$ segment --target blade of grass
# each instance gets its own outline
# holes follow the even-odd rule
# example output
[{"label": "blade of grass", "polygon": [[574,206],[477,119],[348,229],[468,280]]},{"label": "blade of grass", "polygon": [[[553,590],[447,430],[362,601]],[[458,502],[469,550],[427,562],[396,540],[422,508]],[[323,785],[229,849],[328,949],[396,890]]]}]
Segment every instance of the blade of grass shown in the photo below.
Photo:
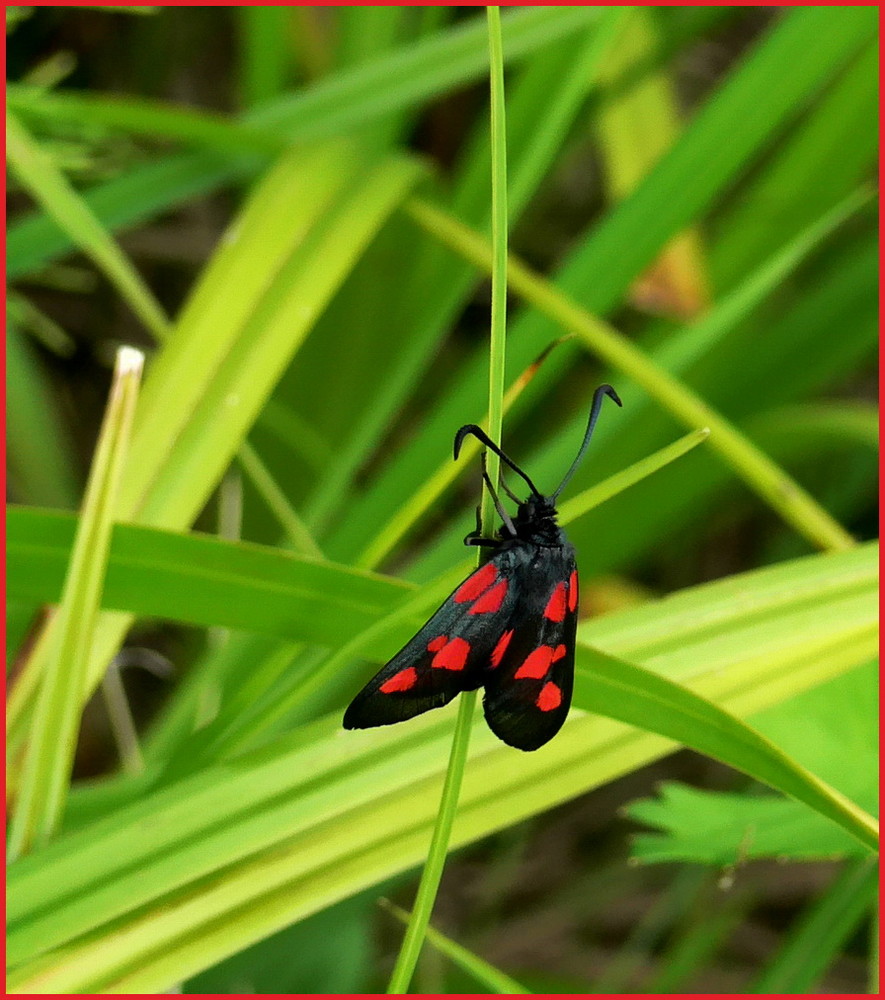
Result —
[{"label": "blade of grass", "polygon": [[[488,402],[488,426],[491,439],[499,442],[502,430],[505,360],[508,247],[507,171],[503,59],[500,10],[497,6],[486,6],[490,77],[492,226],[492,289]],[[407,994],[418,959],[437,894],[448,850],[466,763],[476,698],[476,691],[465,691],[460,695],[450,755],[438,811],[428,852],[404,938],[386,992],[390,994]],[[491,490],[483,489],[479,529],[483,537],[490,537],[496,514]],[[498,482],[500,460],[493,451],[487,458],[488,477],[492,483]],[[477,550],[477,565],[483,561],[482,550]]]},{"label": "blade of grass", "polygon": [[587,489],[561,505],[559,512],[559,520],[562,525],[566,525],[659,470],[706,441],[710,433],[708,428],[701,428],[686,435],[671,444],[644,458],[618,473]]},{"label": "blade of grass", "polygon": [[76,245],[88,255],[107,276],[129,306],[158,341],[164,341],[169,329],[169,323],[163,311],[146,285],[100,221],[14,114],[7,109],[6,137],[8,162],[19,181],[45,209]]},{"label": "blade of grass", "polygon": [[8,847],[11,860],[50,839],[58,826],[64,810],[76,744],[85,679],[95,625],[98,617],[114,519],[117,512],[119,485],[125,463],[144,356],[132,348],[119,349],[112,388],[91,471],[59,609],[56,646],[44,672],[32,720],[24,763],[18,804],[11,822]]},{"label": "blade of grass", "polygon": [[285,88],[291,69],[292,58],[289,34],[292,28],[290,7],[234,7],[240,44],[236,47],[239,56],[238,77],[240,103],[248,108],[277,97]]},{"label": "blade of grass", "polygon": [[238,452],[237,458],[252,483],[274,515],[287,536],[292,548],[301,554],[322,558],[322,553],[304,522],[292,506],[255,450],[248,442],[243,441]]},{"label": "blade of grass", "polygon": [[[427,940],[441,953],[449,958],[465,972],[483,986],[487,987],[490,992],[509,995],[528,994],[532,992],[521,984],[469,950],[435,929],[428,924],[425,932]],[[383,898],[379,903],[390,913],[404,924],[408,924],[411,914]]]},{"label": "blade of grass", "polygon": [[[349,485],[413,390],[414,385],[433,357],[436,346],[454,321],[473,284],[475,276],[457,260],[441,252],[439,246],[425,244],[418,247],[419,256],[411,285],[404,290],[400,322],[413,330],[402,349],[393,359],[384,381],[372,396],[372,402],[339,454],[329,464],[306,509],[306,517],[316,530],[331,524],[342,497],[350,495]],[[518,218],[556,159],[564,136],[574,127],[586,97],[593,88],[600,60],[618,29],[623,11],[608,7],[584,39],[567,39],[541,59],[536,59],[516,81],[508,96],[508,115],[515,128],[508,126],[508,170],[514,181],[508,181],[508,212],[511,220]],[[489,224],[488,176],[490,167],[488,129],[482,128],[468,145],[457,173],[451,200],[458,216],[468,218],[485,232]],[[483,381],[487,380],[487,362],[481,359]],[[349,559],[357,546],[348,551],[339,550],[338,554]],[[476,384],[477,399],[485,389]]]},{"label": "blade of grass", "polygon": [[[599,112],[597,127],[601,140],[601,158],[610,200],[617,202],[629,194],[675,141],[681,128],[674,94],[666,73],[662,71],[645,75],[628,91],[603,104]],[[666,244],[648,270],[633,283],[633,298],[652,312],[690,318],[709,306],[710,294],[706,278],[699,233],[695,230],[682,230]],[[658,48],[656,25],[650,11],[633,8],[621,44],[610,53],[604,65],[604,81],[609,88],[634,68],[653,59]]]},{"label": "blade of grass", "polygon": [[836,822],[871,851],[876,852],[878,841],[878,822],[841,793],[797,763],[758,733],[721,709],[685,688],[637,666],[594,651],[589,651],[575,671],[575,702],[594,712],[642,727],[683,742],[752,776],[797,799]]},{"label": "blade of grass", "polygon": [[[117,982],[125,969],[128,991],[155,990],[306,914],[421,862],[437,807],[441,761],[452,738],[450,709],[415,719],[401,731],[369,730],[342,740],[338,713],[237,760],[208,768],[168,788],[134,797],[102,818],[16,864],[9,870],[10,961],[32,963],[14,974],[22,992],[94,992],[98,982]],[[658,669],[654,648],[671,649],[671,662],[692,667],[685,683],[745,715],[818,682],[826,664],[802,643],[792,613],[815,604],[824,620],[828,608],[863,587],[868,598],[872,645],[862,652],[863,663],[875,652],[876,546],[863,546],[843,553],[811,556],[709,585],[584,626],[600,647]],[[601,718],[576,714],[543,753],[522,756],[514,769],[512,753],[483,728],[476,732],[454,839],[459,845],[536,813],[671,750],[673,743]],[[707,641],[712,622],[738,636],[736,655],[750,665],[734,685],[735,658]],[[837,672],[851,666],[844,659],[848,632],[835,620],[829,625]],[[786,688],[770,683],[771,667],[780,669]],[[73,946],[41,959],[36,957],[69,942]],[[771,656],[762,674],[751,665]],[[587,650],[583,641],[579,648],[579,668]]]},{"label": "blade of grass", "polygon": [[46,373],[27,339],[15,322],[8,317],[6,342],[7,430],[7,449],[11,497],[36,505],[50,505],[71,509],[76,506],[79,490],[70,456],[73,452],[69,430],[60,418],[58,402]]},{"label": "blade of grass", "polygon": [[[244,629],[334,646],[346,640],[348,629],[362,630],[416,588],[412,584],[278,549],[196,533],[183,534],[119,523],[115,528],[103,598],[103,606],[147,616],[189,621],[194,624]],[[58,601],[77,523],[73,515],[14,507],[8,511],[8,550],[9,596],[51,603]]]},{"label": "blade of grass", "polygon": [[[710,430],[710,444],[763,500],[800,534],[818,547],[839,549],[854,545],[854,540],[805,490],[756,447],[730,423],[608,324],[585,311],[575,301],[515,259],[510,260],[510,287],[547,316],[577,335],[594,353],[631,378],[683,423],[692,428],[707,426]],[[437,208],[420,199],[412,198],[407,205],[408,212],[433,235],[486,271],[491,270],[491,251],[486,240]]]}]

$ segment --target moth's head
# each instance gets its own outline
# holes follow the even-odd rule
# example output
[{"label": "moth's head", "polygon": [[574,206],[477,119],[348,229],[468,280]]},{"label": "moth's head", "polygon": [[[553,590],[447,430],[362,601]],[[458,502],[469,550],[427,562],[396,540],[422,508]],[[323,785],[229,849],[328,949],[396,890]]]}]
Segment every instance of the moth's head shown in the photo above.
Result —
[{"label": "moth's head", "polygon": [[552,498],[538,494],[529,496],[525,501],[519,504],[517,515],[517,521],[521,523],[529,523],[547,519],[556,515],[556,508]]}]

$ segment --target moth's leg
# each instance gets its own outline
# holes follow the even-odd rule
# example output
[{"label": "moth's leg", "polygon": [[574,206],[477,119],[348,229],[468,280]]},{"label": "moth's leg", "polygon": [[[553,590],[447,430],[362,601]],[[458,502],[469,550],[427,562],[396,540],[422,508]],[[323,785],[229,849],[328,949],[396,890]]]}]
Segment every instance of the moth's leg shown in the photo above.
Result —
[{"label": "moth's leg", "polygon": [[501,539],[493,539],[483,538],[473,533],[472,533],[465,537],[464,542],[465,546],[476,546],[498,548],[501,543]]},{"label": "moth's leg", "polygon": [[512,537],[516,537],[517,533],[513,522],[505,508],[503,506],[492,483],[487,471],[486,452],[482,451],[482,472],[483,478],[490,492],[496,509],[504,525]]},{"label": "moth's leg", "polygon": [[482,537],[481,514],[481,508],[478,504],[475,509],[476,513],[476,529],[465,537],[464,542],[465,546],[482,546],[495,547],[500,544],[500,539],[488,539]]}]

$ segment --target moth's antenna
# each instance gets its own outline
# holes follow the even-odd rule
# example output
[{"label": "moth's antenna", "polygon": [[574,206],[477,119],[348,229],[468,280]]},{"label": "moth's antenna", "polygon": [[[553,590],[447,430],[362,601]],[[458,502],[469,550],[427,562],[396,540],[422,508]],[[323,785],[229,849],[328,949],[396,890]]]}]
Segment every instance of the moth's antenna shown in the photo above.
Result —
[{"label": "moth's antenna", "polygon": [[542,495],[532,481],[488,436],[481,428],[474,424],[468,424],[460,428],[455,437],[454,444],[454,458],[457,460],[464,439],[468,434],[472,434],[482,443],[493,451],[515,472],[525,480],[534,495],[538,497]]},{"label": "moth's antenna", "polygon": [[611,398],[618,406],[622,406],[622,402],[614,389],[609,384],[603,384],[596,389],[593,398],[587,427],[581,447],[576,457],[556,491],[552,495],[551,499],[555,502],[558,497],[577,469],[587,449],[597,420],[604,396]]}]

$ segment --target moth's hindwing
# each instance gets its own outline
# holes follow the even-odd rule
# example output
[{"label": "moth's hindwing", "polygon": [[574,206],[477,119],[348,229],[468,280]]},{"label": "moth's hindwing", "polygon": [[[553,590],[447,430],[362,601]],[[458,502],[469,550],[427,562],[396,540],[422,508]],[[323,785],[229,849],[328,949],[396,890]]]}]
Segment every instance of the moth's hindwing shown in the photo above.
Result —
[{"label": "moth's hindwing", "polygon": [[447,703],[462,691],[476,689],[484,683],[491,656],[502,635],[509,629],[518,598],[514,584],[512,550],[505,546],[465,580],[446,600],[419,632],[373,677],[351,702],[342,723],[346,729],[364,728],[397,723]]},{"label": "moth's hindwing", "polygon": [[568,713],[572,695],[578,604],[578,575],[572,546],[566,545],[546,548],[526,547],[534,551],[530,565],[515,567],[514,572],[520,601],[506,633],[493,653],[485,684],[484,711],[489,728],[505,743],[525,751],[535,750],[549,741],[561,728]]}]

